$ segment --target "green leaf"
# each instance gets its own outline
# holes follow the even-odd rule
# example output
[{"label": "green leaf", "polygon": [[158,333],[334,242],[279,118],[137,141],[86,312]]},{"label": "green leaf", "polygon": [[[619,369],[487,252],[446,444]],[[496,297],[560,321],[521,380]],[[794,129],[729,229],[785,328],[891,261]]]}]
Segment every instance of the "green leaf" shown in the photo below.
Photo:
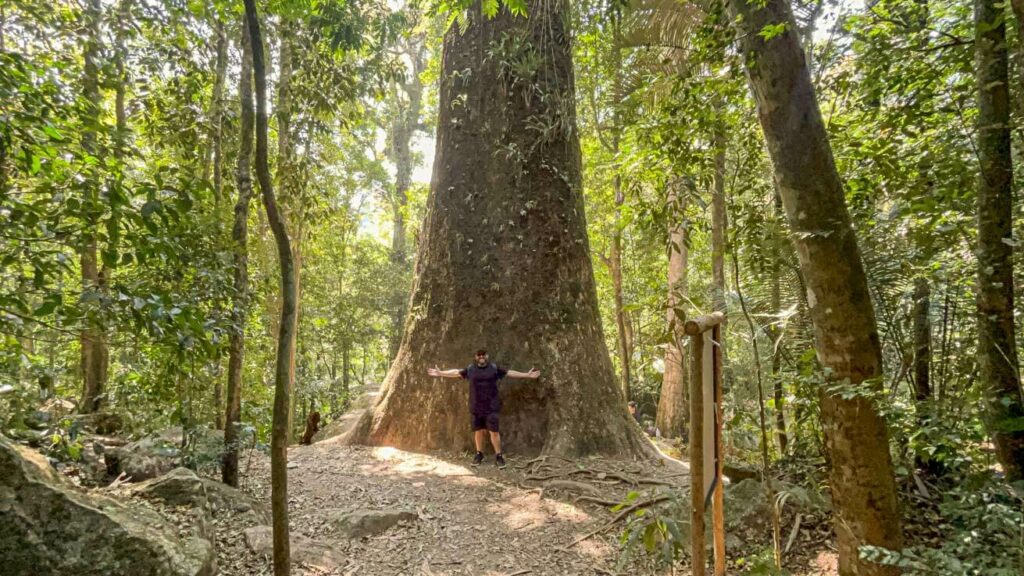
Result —
[{"label": "green leaf", "polygon": [[767,24],[759,31],[758,35],[762,37],[766,41],[768,41],[783,34],[786,30],[787,25],[784,21],[776,24]]}]

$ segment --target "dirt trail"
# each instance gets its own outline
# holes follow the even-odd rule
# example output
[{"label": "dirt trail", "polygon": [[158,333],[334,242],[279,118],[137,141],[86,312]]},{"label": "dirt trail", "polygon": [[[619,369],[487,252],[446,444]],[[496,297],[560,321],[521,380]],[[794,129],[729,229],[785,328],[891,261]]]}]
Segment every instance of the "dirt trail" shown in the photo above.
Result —
[{"label": "dirt trail", "polygon": [[[469,456],[422,455],[389,448],[349,447],[331,441],[290,449],[289,487],[292,530],[325,543],[351,560],[348,565],[327,573],[379,575],[407,574],[546,575],[612,573],[618,557],[617,546],[598,535],[565,551],[559,549],[606,522],[610,515],[604,506],[589,503],[571,504],[573,494],[524,486],[529,471],[511,458],[509,468],[497,470],[492,459],[478,468],[469,467]],[[335,511],[353,509],[382,509],[397,507],[416,510],[420,520],[392,528],[381,535],[352,541],[334,533],[328,520]],[[246,489],[269,500],[269,461],[257,456],[247,479]],[[611,480],[596,484],[604,498],[622,497],[631,487]],[[314,569],[308,574],[324,574]]]}]

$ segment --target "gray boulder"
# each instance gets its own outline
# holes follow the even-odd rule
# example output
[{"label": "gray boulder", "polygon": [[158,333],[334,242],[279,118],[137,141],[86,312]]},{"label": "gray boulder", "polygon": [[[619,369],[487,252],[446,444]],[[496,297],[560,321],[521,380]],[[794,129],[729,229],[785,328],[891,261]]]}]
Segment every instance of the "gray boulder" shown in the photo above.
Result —
[{"label": "gray boulder", "polygon": [[[293,564],[307,564],[328,571],[344,566],[347,562],[345,556],[328,545],[319,541],[311,539],[293,532],[290,535],[290,548],[291,560]],[[268,557],[272,557],[273,549],[273,536],[271,526],[260,525],[249,528],[244,531],[244,536],[247,547],[257,554]]]},{"label": "gray boulder", "polygon": [[78,576],[211,576],[216,573],[214,548],[210,541],[202,538],[178,535],[178,530],[154,512],[140,507],[129,507],[109,498],[83,493],[60,478],[41,455],[20,447],[0,436],[0,556],[4,573],[40,576],[61,576],[71,574]]},{"label": "gray boulder", "polygon": [[337,532],[350,538],[360,538],[380,534],[403,521],[410,522],[418,520],[418,514],[413,511],[402,509],[396,509],[374,510],[360,509],[351,511],[343,511],[335,513],[331,519],[331,523]]},{"label": "gray boulder", "polygon": [[224,513],[234,515],[239,514],[251,516],[252,523],[262,524],[270,521],[270,515],[264,506],[246,493],[217,481],[197,476],[192,470],[179,467],[162,476],[145,481],[130,488],[128,493],[133,496],[156,500],[175,506],[202,507],[216,516]]},{"label": "gray boulder", "polygon": [[132,487],[129,492],[134,496],[160,501],[175,506],[188,506],[206,508],[208,500],[206,488],[202,480],[192,471],[186,468],[176,468],[166,474],[143,482]]},{"label": "gray boulder", "polygon": [[223,432],[201,428],[190,430],[188,442],[184,441],[182,427],[171,427],[157,434],[151,435],[121,447],[115,447],[106,451],[105,456],[108,474],[114,477],[124,473],[135,482],[151,479],[165,474],[186,461],[192,466],[216,468],[223,448]]},{"label": "gray boulder", "polygon": [[108,475],[117,476],[123,473],[134,481],[140,481],[158,477],[175,468],[180,458],[180,448],[181,444],[180,429],[176,438],[172,429],[160,434],[148,436],[124,446],[111,448],[105,452],[105,459]]}]

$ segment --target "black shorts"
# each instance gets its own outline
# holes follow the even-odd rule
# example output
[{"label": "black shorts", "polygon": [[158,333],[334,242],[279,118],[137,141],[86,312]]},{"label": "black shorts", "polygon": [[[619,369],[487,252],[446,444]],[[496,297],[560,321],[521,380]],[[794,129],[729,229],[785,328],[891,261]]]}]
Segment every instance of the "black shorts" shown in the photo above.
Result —
[{"label": "black shorts", "polygon": [[472,424],[472,428],[474,431],[486,429],[492,432],[500,432],[499,427],[499,415],[496,411],[488,414],[472,414],[471,418]]}]

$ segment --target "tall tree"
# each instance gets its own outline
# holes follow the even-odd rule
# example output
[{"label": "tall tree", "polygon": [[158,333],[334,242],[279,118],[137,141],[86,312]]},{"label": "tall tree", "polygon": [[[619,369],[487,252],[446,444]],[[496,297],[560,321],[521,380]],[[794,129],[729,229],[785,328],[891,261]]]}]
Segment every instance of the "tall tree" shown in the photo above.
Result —
[{"label": "tall tree", "polygon": [[501,363],[539,367],[545,376],[539,381],[503,385],[503,442],[509,451],[565,454],[604,453],[653,455],[652,447],[631,421],[619,391],[601,330],[580,185],[580,156],[575,118],[574,81],[566,1],[529,1],[528,20],[502,11],[492,19],[482,16],[479,2],[445,35],[434,177],[419,249],[410,313],[400,349],[383,386],[381,401],[355,427],[351,440],[416,449],[469,449],[467,389],[427,378],[425,371],[436,363],[459,366],[470,360],[472,351],[485,345]]},{"label": "tall tree", "polygon": [[[227,35],[222,17],[214,11],[214,29],[216,52],[213,89],[211,99],[210,127],[211,139],[212,166],[213,190],[216,205],[219,209],[223,199],[223,162],[224,88],[226,81],[228,58],[228,42]],[[216,429],[224,429],[224,414],[221,410],[223,405],[223,388],[220,380],[215,378],[213,398],[215,419],[214,424]]]},{"label": "tall tree", "polygon": [[232,231],[233,249],[233,282],[232,329],[229,342],[229,355],[227,379],[227,396],[225,418],[225,451],[222,469],[222,481],[234,487],[238,487],[238,457],[240,433],[242,376],[245,344],[245,327],[248,316],[249,295],[248,278],[248,229],[249,205],[253,190],[251,167],[254,121],[252,78],[253,60],[250,35],[247,25],[243,20],[241,43],[241,69],[239,83],[240,117],[240,141],[236,165],[236,179],[238,198],[234,208],[234,218]]},{"label": "tall tree", "polygon": [[1013,249],[1012,245],[1013,177],[1011,153],[1011,130],[1005,4],[991,0],[975,0],[975,61],[978,116],[977,121],[977,152],[980,166],[977,197],[978,242],[977,246],[978,274],[977,308],[979,377],[988,403],[987,425],[995,443],[997,458],[1011,481],[1024,478],[1024,403],[1018,369],[1014,322]]},{"label": "tall tree", "polygon": [[621,384],[624,399],[629,400],[631,396],[631,373],[633,334],[632,325],[625,307],[623,284],[623,228],[622,213],[625,202],[625,193],[623,189],[621,170],[618,166],[623,126],[621,110],[621,101],[623,97],[622,74],[622,58],[621,17],[613,15],[613,29],[611,59],[612,89],[612,124],[606,146],[615,164],[613,180],[614,208],[609,259],[608,263],[612,277],[614,302],[614,311],[617,329]]},{"label": "tall tree", "polygon": [[882,370],[881,348],[863,264],[846,206],[843,185],[838,174],[788,1],[768,0],[764,3],[729,0],[727,6],[736,26],[750,84],[805,281],[818,359],[830,372],[830,382],[820,388],[821,417],[831,464],[831,486],[835,505],[840,575],[896,575],[899,569],[877,565],[859,556],[858,548],[866,544],[894,550],[902,549],[902,534],[886,426],[872,397],[879,384]]},{"label": "tall tree", "polygon": [[247,24],[251,40],[253,71],[256,105],[255,131],[256,141],[256,173],[268,221],[276,240],[281,278],[281,316],[279,326],[275,364],[275,390],[271,446],[271,466],[274,576],[288,576],[290,569],[290,550],[288,517],[287,450],[289,438],[290,403],[289,398],[294,340],[297,321],[297,289],[292,249],[284,216],[277,204],[269,166],[266,73],[261,31],[254,0],[244,0]]},{"label": "tall tree", "polygon": [[774,213],[773,218],[773,229],[774,233],[771,238],[770,303],[772,313],[776,315],[776,319],[772,324],[769,331],[772,343],[771,377],[773,385],[773,396],[775,415],[775,429],[780,455],[785,455],[788,444],[784,406],[784,396],[783,381],[781,376],[783,333],[782,326],[781,284],[782,244],[783,240],[781,219],[784,217],[781,197],[776,190],[773,196]]},{"label": "tall tree", "polygon": [[[102,96],[100,90],[102,1],[98,0],[89,0],[83,13],[83,27],[86,32],[84,52],[82,135],[81,144],[85,155],[96,157],[99,153],[98,133],[101,121]],[[84,193],[83,208],[86,220],[80,248],[80,263],[82,280],[83,300],[94,303],[100,302],[106,290],[106,274],[101,273],[97,252],[99,215],[102,211],[100,196],[99,167],[103,162],[92,163],[83,181]],[[93,305],[93,317],[88,318],[80,336],[83,391],[79,409],[83,412],[92,412],[101,408],[107,376],[109,357],[105,331],[98,306]]]},{"label": "tall tree", "polygon": [[[390,144],[387,155],[395,167],[396,173],[392,201],[392,245],[390,258],[397,275],[405,271],[408,264],[406,222],[409,190],[412,184],[412,174],[414,166],[412,143],[415,134],[423,128],[422,116],[424,87],[421,77],[426,65],[426,36],[423,31],[403,39],[400,44],[401,53],[409,60],[405,79],[396,82],[392,92],[393,117],[389,130]],[[389,347],[390,357],[394,357],[400,345],[405,319],[408,294],[405,285],[400,285],[394,296],[391,333]]]},{"label": "tall tree", "polygon": [[[291,243],[293,264],[295,268],[296,318],[297,324],[301,303],[302,238],[303,221],[301,192],[297,172],[293,115],[294,98],[292,84],[297,58],[295,42],[296,24],[290,17],[284,15],[280,27],[279,64],[277,88],[277,99],[275,107],[277,122],[277,185],[282,197],[283,212],[289,227],[293,232],[294,239]],[[288,361],[290,365],[288,386],[290,402],[288,414],[288,432],[293,433],[296,406],[295,381],[296,375],[297,329],[291,333],[293,341],[289,347]]]},{"label": "tall tree", "polygon": [[724,128],[720,123],[716,123],[712,140],[714,148],[711,197],[712,223],[711,254],[712,264],[712,306],[715,311],[726,311],[725,294],[725,270],[724,266],[726,247],[726,238],[727,218],[725,193],[726,161],[726,140]]},{"label": "tall tree", "polygon": [[685,308],[688,291],[688,258],[689,254],[686,217],[686,200],[677,192],[676,183],[671,183],[669,190],[668,208],[669,220],[668,228],[669,236],[668,291],[666,316],[669,333],[666,347],[662,387],[660,393],[655,424],[663,436],[686,438],[689,408],[685,360],[681,344],[684,338],[683,325],[686,319],[684,314],[678,313]]}]

